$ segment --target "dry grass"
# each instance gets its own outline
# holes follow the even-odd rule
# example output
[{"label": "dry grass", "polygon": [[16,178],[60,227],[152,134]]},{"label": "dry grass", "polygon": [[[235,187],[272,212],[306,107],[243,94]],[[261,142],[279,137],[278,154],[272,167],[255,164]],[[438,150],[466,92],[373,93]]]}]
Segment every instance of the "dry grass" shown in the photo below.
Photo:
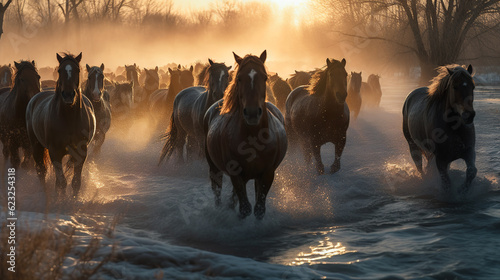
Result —
[{"label": "dry grass", "polygon": [[[6,222],[1,223],[0,244],[0,279],[6,280],[23,279],[88,279],[93,276],[97,276],[103,266],[113,259],[115,245],[111,246],[111,252],[98,254],[99,250],[108,246],[102,244],[102,233],[91,238],[89,242],[80,241],[75,234],[79,232],[73,225],[61,227],[54,222],[48,222],[43,228],[36,230],[28,230],[17,225],[16,240],[16,259],[15,272],[8,271],[8,258],[7,254],[11,245],[7,243],[9,233]],[[115,221],[105,230],[104,235],[110,235],[114,232]],[[64,269],[68,264],[70,268]]]}]

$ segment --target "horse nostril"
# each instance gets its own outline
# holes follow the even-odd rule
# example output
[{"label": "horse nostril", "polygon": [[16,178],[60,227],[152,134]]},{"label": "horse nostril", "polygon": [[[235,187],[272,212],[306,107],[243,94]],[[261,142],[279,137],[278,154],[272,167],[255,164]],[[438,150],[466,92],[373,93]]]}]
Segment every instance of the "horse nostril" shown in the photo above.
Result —
[{"label": "horse nostril", "polygon": [[262,108],[258,108],[258,114],[259,116],[262,115],[263,111]]},{"label": "horse nostril", "polygon": [[243,112],[244,115],[248,115],[248,112],[246,108],[245,109],[244,107]]}]

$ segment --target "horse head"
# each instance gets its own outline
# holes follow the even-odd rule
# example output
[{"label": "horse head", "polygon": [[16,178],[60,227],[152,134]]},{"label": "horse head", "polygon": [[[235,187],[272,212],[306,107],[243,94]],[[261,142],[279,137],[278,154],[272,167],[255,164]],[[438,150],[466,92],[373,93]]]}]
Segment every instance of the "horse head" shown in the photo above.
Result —
[{"label": "horse head", "polygon": [[56,53],[59,63],[58,72],[59,76],[56,87],[56,92],[61,94],[62,99],[65,104],[70,105],[74,105],[81,96],[79,85],[80,81],[80,63],[82,56],[82,52],[78,56],[74,57],[73,55],[67,54],[63,57]]},{"label": "horse head", "polygon": [[208,86],[209,91],[213,96],[214,101],[222,99],[229,82],[229,71],[231,68],[231,66],[227,67],[224,63],[216,63],[209,59],[209,66],[207,70],[209,74],[205,76],[205,80],[209,80],[204,83]]},{"label": "horse head", "polygon": [[125,65],[126,77],[128,81],[131,81],[138,82],[138,76],[139,70],[136,64],[135,63],[132,65]]},{"label": "horse head", "polygon": [[186,69],[180,70],[180,81],[182,88],[183,89],[188,87],[193,86],[194,83],[193,66],[189,66],[191,67],[188,69]]},{"label": "horse head", "polygon": [[326,60],[327,64],[326,73],[326,78],[327,88],[331,91],[333,91],[335,99],[336,99],[337,103],[341,104],[345,102],[347,95],[347,73],[345,69],[346,61],[344,58],[341,62],[334,59],[331,60],[327,58]]},{"label": "horse head", "polygon": [[40,92],[40,76],[37,71],[35,64],[35,61],[22,61],[18,63],[15,61],[16,74],[15,72],[14,84],[18,91],[19,92],[23,92],[27,93],[28,97],[29,98],[33,97],[36,93]]},{"label": "horse head", "polygon": [[350,87],[357,92],[359,92],[362,84],[362,72],[357,73],[355,72],[351,72],[350,79]]},{"label": "horse head", "polygon": [[156,68],[152,69],[148,69],[144,68],[146,77],[145,80],[145,84],[144,86],[147,91],[152,92],[158,89],[160,84],[160,82],[159,69],[157,65]]},{"label": "horse head", "polygon": [[447,107],[451,109],[454,113],[458,114],[465,124],[471,124],[473,121],[476,114],[473,105],[474,96],[473,91],[476,86],[472,77],[473,69],[470,64],[466,69],[457,65],[454,69],[446,68],[450,76],[448,88],[449,92],[447,100]]},{"label": "horse head", "polygon": [[130,110],[133,106],[134,100],[134,83],[135,82],[131,81],[129,82],[119,83],[115,83],[115,94],[122,104],[126,105]]},{"label": "horse head", "polygon": [[88,78],[86,88],[86,95],[94,102],[100,102],[103,92],[104,84],[104,63],[99,67],[95,66],[91,67],[87,64],[86,66],[88,74]]},{"label": "horse head", "polygon": [[264,50],[259,57],[248,55],[243,58],[240,57],[233,52],[238,68],[234,85],[234,89],[239,97],[239,105],[242,110],[243,118],[248,125],[257,125],[259,124],[264,111],[266,108],[266,89],[267,73],[264,64],[268,53]]}]

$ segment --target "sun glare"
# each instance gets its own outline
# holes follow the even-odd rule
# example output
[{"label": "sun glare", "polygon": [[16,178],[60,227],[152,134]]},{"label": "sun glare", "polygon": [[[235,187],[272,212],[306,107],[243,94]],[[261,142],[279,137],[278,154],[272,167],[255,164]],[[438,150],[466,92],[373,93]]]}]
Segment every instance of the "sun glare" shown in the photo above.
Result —
[{"label": "sun glare", "polygon": [[305,4],[307,0],[272,0],[264,2],[271,2],[276,5],[281,9],[292,7],[293,8],[300,8],[300,6]]}]

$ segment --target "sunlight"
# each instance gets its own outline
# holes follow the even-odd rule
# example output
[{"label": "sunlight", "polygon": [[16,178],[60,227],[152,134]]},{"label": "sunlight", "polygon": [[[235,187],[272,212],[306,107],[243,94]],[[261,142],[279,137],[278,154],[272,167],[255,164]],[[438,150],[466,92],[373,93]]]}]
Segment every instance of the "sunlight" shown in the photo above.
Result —
[{"label": "sunlight", "polygon": [[276,5],[281,9],[290,8],[288,7],[295,8],[302,8],[299,6],[306,4],[307,0],[270,0],[268,1],[263,1],[268,3],[270,2]]},{"label": "sunlight", "polygon": [[330,241],[329,237],[326,237],[324,241],[319,241],[319,246],[310,246],[311,252],[301,252],[290,265],[316,264],[326,261],[330,260],[334,256],[342,255],[348,253],[355,252],[353,251],[347,251],[345,246],[344,246],[339,242],[333,243],[335,242]]}]

